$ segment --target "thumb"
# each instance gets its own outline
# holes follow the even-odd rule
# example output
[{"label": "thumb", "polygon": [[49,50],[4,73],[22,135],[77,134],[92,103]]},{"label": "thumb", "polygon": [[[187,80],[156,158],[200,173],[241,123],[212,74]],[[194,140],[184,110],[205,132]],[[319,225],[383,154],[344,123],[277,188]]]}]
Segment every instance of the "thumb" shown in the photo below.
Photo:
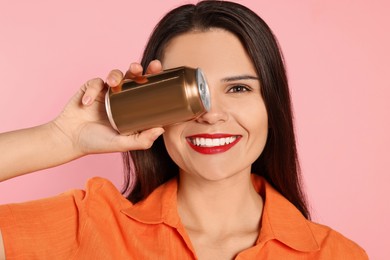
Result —
[{"label": "thumb", "polygon": [[128,151],[129,150],[144,150],[148,149],[152,146],[154,142],[160,135],[164,133],[164,129],[160,127],[156,128],[152,128],[133,135],[127,136],[122,136],[122,137],[127,139],[125,143],[127,147],[124,147],[124,150]]}]

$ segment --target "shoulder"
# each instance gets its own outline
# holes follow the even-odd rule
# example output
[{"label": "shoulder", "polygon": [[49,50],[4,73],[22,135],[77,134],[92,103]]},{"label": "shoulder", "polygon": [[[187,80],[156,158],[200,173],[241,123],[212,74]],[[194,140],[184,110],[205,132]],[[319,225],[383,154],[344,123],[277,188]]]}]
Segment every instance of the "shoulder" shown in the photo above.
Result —
[{"label": "shoulder", "polygon": [[55,196],[36,200],[19,203],[14,203],[0,206],[0,221],[2,216],[7,217],[15,216],[19,214],[22,216],[28,213],[34,216],[41,217],[45,215],[54,215],[58,212],[73,214],[75,210],[81,213],[90,205],[109,203],[116,203],[122,200],[127,201],[117,189],[110,181],[103,178],[96,177],[89,180],[86,184],[85,189],[73,189],[62,193]]},{"label": "shoulder", "polygon": [[[100,178],[93,178],[88,181],[84,190],[80,189],[73,189],[56,196],[33,201],[12,204],[0,206],[0,227],[4,241],[4,246],[6,249],[9,258],[18,258],[28,259],[32,258],[59,259],[69,259],[78,250],[80,241],[84,238],[89,226],[96,233],[98,229],[108,228],[108,224],[104,223],[110,215],[118,214],[121,201],[127,201],[110,181]],[[102,224],[94,226],[92,221],[99,218],[102,219]],[[60,229],[61,236],[57,235]]]},{"label": "shoulder", "polygon": [[[86,185],[83,198],[82,197],[83,202],[87,208],[97,209],[95,208],[97,207],[101,208],[103,204],[105,209],[109,204],[119,209],[125,203],[128,207],[130,203],[120,192],[111,181],[100,177],[95,177],[90,179],[89,179]],[[74,190],[69,192],[75,192]]]},{"label": "shoulder", "polygon": [[335,230],[327,226],[319,224],[314,222],[308,221],[308,224],[312,232],[315,239],[319,244],[321,251],[324,256],[332,257],[332,259],[339,259],[336,257],[340,257],[342,259],[369,259],[364,249],[362,248],[356,243]]},{"label": "shoulder", "polygon": [[112,182],[107,179],[99,177],[93,177],[87,181],[85,188],[86,193],[91,193],[95,194],[101,192],[99,191],[103,191],[107,193],[118,193],[118,191],[117,189]]}]

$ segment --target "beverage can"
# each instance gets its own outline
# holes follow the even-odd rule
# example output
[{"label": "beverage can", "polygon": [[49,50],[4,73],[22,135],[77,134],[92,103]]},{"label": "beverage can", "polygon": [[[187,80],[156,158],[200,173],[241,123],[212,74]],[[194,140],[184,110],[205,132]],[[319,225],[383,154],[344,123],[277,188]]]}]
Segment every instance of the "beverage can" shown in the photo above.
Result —
[{"label": "beverage can", "polygon": [[154,127],[161,127],[171,125],[177,123],[195,119],[210,109],[210,95],[207,83],[204,74],[200,68],[180,67],[169,69],[157,74],[144,76],[131,80],[123,80],[119,86],[109,89],[106,94],[105,99],[105,105],[107,114],[112,127],[120,133],[125,135],[134,133]]}]

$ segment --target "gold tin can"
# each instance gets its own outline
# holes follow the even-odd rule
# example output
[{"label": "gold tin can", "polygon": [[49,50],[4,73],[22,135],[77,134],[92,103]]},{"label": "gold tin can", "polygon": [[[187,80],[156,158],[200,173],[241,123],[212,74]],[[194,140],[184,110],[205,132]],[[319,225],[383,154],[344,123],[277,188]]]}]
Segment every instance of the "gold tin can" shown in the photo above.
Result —
[{"label": "gold tin can", "polygon": [[208,86],[205,77],[200,68],[179,67],[172,69],[166,70],[158,74],[140,77],[134,80],[124,80],[118,87],[110,88],[107,92],[105,98],[105,104],[108,117],[113,128],[117,130],[120,134],[129,134],[155,127],[161,127],[177,123],[195,119],[210,109],[210,96]]}]

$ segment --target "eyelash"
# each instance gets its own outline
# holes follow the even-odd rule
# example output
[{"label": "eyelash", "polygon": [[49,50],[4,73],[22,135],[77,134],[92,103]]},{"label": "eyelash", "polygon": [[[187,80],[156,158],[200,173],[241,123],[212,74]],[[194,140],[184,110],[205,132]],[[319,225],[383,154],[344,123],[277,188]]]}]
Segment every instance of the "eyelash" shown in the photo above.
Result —
[{"label": "eyelash", "polygon": [[228,91],[228,93],[240,93],[252,91],[251,90],[249,87],[242,85],[238,85],[231,87]]}]

